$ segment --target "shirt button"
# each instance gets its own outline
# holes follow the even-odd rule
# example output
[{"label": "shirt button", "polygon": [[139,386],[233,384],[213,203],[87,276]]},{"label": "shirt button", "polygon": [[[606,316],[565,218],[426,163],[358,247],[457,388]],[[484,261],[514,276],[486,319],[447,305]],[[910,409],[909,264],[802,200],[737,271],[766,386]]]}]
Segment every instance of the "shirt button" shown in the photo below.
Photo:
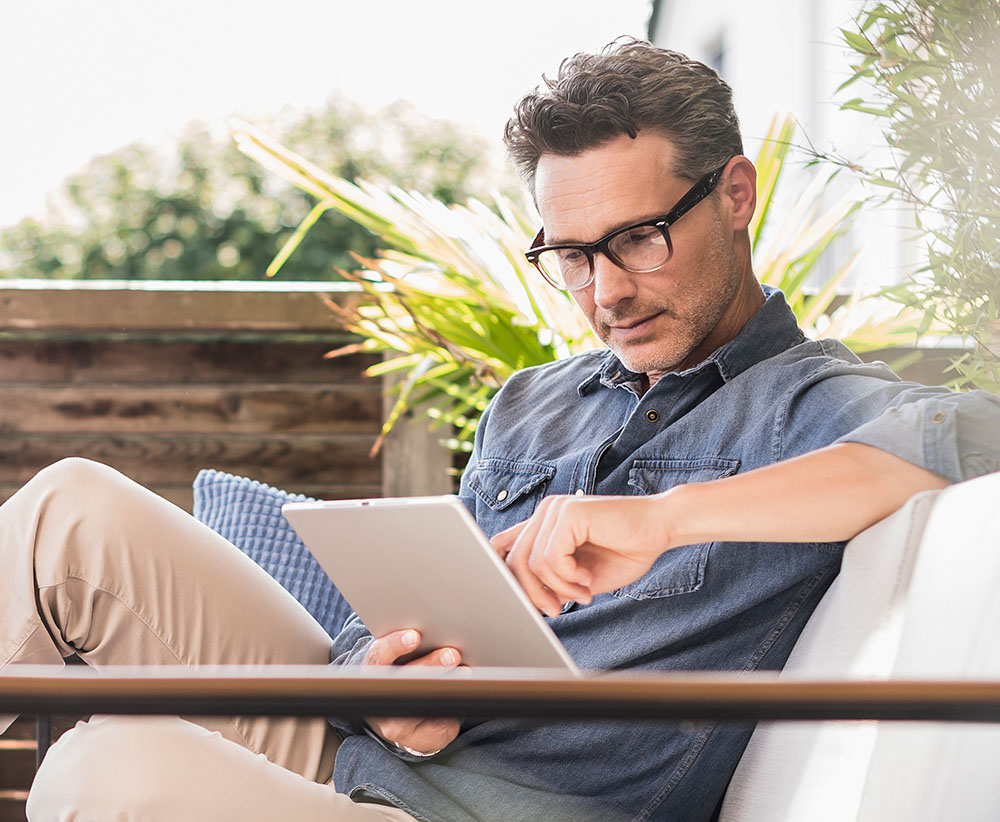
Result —
[{"label": "shirt button", "polygon": [[659,413],[654,409],[649,409],[645,414],[646,419],[650,422],[653,423],[657,422],[659,418]]},{"label": "shirt button", "polygon": [[503,502],[508,496],[508,491],[505,489],[499,491],[496,497],[497,501]]},{"label": "shirt button", "polygon": [[583,488],[578,488],[575,492],[576,497],[577,496],[584,496],[585,492]]},{"label": "shirt button", "polygon": [[931,419],[933,423],[939,424],[945,421],[947,417],[946,413],[942,411],[938,411],[933,414]]}]

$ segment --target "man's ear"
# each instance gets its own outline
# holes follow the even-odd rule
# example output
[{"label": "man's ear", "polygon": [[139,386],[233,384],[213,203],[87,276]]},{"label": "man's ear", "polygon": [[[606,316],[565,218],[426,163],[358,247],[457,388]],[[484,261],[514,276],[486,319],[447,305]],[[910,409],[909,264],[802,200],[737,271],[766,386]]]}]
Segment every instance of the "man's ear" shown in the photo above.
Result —
[{"label": "man's ear", "polygon": [[752,162],[745,156],[739,155],[731,159],[721,184],[722,192],[729,202],[729,209],[732,221],[733,231],[741,231],[748,227],[756,207],[756,190],[757,172]]}]

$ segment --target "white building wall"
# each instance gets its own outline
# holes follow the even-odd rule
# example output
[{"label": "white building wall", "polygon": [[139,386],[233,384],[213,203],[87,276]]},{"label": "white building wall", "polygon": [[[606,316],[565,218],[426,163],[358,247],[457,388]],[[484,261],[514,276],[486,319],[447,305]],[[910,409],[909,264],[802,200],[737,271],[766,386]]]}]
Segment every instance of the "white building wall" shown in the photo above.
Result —
[{"label": "white building wall", "polygon": [[[844,45],[838,28],[852,28],[859,1],[839,2],[820,0],[707,0],[682,2],[666,0],[657,4],[651,39],[660,46],[675,49],[716,67],[732,88],[748,155],[754,157],[775,113],[792,112],[802,127],[795,140],[864,163],[880,163],[886,155],[878,125],[868,116],[839,110],[839,102],[865,93],[853,86],[838,95],[835,89],[849,77],[849,51]],[[866,283],[885,284],[899,281],[906,272],[912,272],[915,251],[903,239],[913,233],[909,214],[896,207],[862,210],[851,233],[837,243],[824,268],[831,273],[856,250],[863,250],[852,285],[861,277]],[[782,206],[816,174],[829,175],[834,167],[805,168],[805,154],[789,155],[779,191],[777,219]],[[828,187],[827,197],[838,197],[846,193],[865,194],[849,172],[843,171]]]}]

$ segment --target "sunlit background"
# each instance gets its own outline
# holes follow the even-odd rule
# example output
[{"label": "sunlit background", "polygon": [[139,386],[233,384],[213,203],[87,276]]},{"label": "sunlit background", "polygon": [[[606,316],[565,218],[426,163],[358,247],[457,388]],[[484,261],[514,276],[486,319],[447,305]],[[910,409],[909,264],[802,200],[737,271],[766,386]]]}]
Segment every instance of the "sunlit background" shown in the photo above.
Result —
[{"label": "sunlit background", "polygon": [[425,114],[448,119],[486,138],[500,164],[499,135],[515,98],[557,67],[560,58],[580,50],[593,50],[619,34],[644,35],[649,11],[648,0],[509,0],[501,5],[453,0],[359,2],[174,0],[168,4],[125,0],[42,0],[28,3],[4,3],[1,18],[0,76],[4,77],[0,139],[0,228],[44,211],[47,193],[91,158],[137,140],[162,146],[177,136],[188,121],[198,120],[221,132],[229,115],[237,114],[251,120],[275,115],[287,107],[302,109],[321,105],[330,95],[339,94],[374,110],[395,100],[409,100]]}]

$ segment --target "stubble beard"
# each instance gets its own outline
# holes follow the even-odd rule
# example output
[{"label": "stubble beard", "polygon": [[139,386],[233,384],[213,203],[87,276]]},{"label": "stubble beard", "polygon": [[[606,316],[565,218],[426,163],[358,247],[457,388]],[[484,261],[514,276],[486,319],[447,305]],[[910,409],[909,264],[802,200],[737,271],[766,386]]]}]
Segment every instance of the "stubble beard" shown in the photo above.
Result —
[{"label": "stubble beard", "polygon": [[[698,267],[702,271],[722,268],[728,272],[720,291],[712,300],[698,302],[687,310],[678,307],[677,300],[641,306],[631,305],[619,306],[595,321],[597,334],[629,371],[641,374],[670,372],[698,364],[689,361],[694,353],[717,327],[738,293],[740,280],[739,269],[734,256],[726,253],[727,248],[721,240],[713,243],[703,265]],[[657,319],[658,325],[667,320],[668,329],[656,328],[657,335],[625,342],[615,340],[610,325],[649,316],[656,313],[662,314]],[[654,351],[646,350],[654,340],[656,344]],[[701,360],[710,352],[699,352]],[[698,277],[700,272],[694,272],[693,276]]]}]

